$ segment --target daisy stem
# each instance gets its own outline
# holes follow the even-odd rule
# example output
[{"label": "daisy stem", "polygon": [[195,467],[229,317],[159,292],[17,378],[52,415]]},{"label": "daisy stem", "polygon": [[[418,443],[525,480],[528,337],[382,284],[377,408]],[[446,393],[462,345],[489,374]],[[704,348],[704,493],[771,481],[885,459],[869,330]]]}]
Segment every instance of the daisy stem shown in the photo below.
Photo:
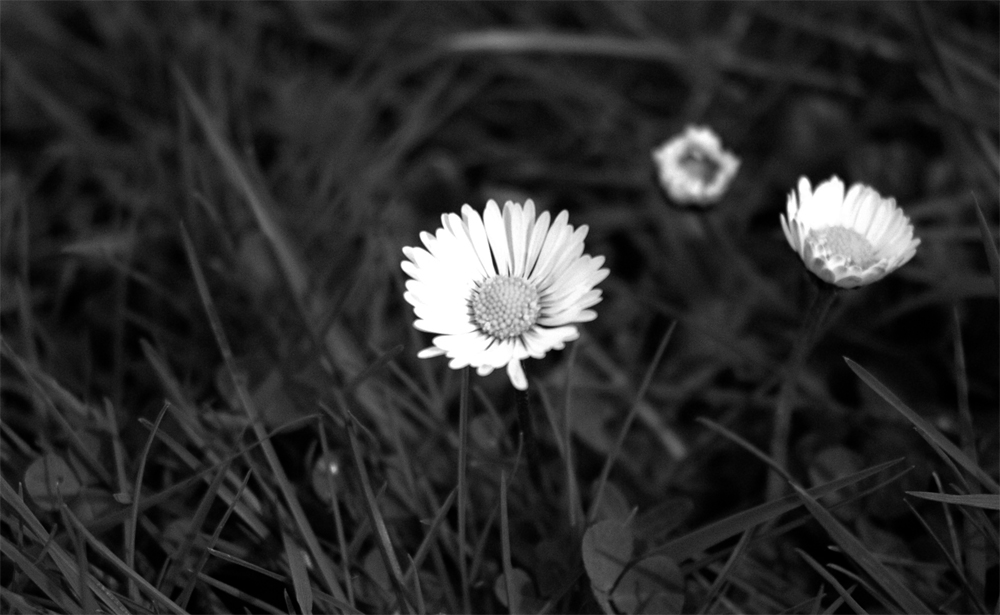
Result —
[{"label": "daisy stem", "polygon": [[540,461],[540,456],[531,420],[528,391],[516,390],[516,400],[519,430],[526,449],[528,466],[531,479],[536,485],[541,486]]},{"label": "daisy stem", "polygon": [[459,421],[459,441],[457,498],[458,532],[458,552],[459,568],[462,588],[463,608],[464,612],[471,613],[471,601],[468,574],[466,526],[467,522],[467,478],[466,474],[468,445],[468,420],[470,401],[470,367],[465,367],[462,371],[462,379],[460,396]]},{"label": "daisy stem", "polygon": [[[792,351],[778,395],[775,413],[775,421],[770,450],[772,459],[778,467],[786,469],[791,424],[796,388],[801,371],[816,341],[823,322],[838,294],[838,289],[830,284],[821,282],[806,315]],[[767,494],[768,502],[782,496],[787,486],[782,477],[773,472],[768,475]]]}]

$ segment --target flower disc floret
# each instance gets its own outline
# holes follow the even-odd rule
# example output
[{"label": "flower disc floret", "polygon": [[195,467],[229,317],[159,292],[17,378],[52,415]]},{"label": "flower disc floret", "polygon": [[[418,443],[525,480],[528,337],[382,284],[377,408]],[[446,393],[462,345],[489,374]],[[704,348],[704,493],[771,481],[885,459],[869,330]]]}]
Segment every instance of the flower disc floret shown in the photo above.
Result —
[{"label": "flower disc floret", "polygon": [[471,365],[482,376],[504,366],[513,385],[522,391],[528,387],[521,360],[542,357],[550,350],[558,350],[579,336],[578,324],[597,318],[591,308],[601,301],[601,291],[594,287],[608,275],[603,258],[583,254],[587,226],[574,229],[565,210],[553,219],[547,211],[536,217],[534,204],[530,199],[523,205],[508,201],[501,210],[495,201],[490,200],[482,215],[466,204],[460,215],[452,213],[442,215],[442,226],[433,234],[421,233],[422,247],[405,247],[401,267],[409,277],[403,298],[414,307],[416,329],[435,334],[432,345],[417,354],[422,358],[446,355],[453,370]]},{"label": "flower disc floret", "polygon": [[883,198],[873,188],[856,183],[846,192],[842,181],[835,177],[821,184],[813,192],[809,180],[803,177],[799,182],[797,195],[794,190],[788,197],[787,215],[781,215],[782,227],[787,240],[810,271],[824,281],[842,288],[853,288],[879,280],[909,261],[914,255],[921,241],[915,238],[913,225],[892,198]]},{"label": "flower disc floret", "polygon": [[487,279],[473,291],[470,301],[470,315],[475,323],[484,333],[500,340],[504,340],[519,336],[528,330],[537,322],[540,311],[538,291],[523,278],[508,276],[497,276]]}]

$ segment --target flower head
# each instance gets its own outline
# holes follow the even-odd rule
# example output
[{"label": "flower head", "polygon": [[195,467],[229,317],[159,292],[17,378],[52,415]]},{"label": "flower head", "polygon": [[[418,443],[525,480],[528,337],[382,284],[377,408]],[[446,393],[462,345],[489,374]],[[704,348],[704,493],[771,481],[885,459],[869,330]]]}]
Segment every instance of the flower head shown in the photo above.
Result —
[{"label": "flower head", "polygon": [[798,195],[793,190],[788,197],[787,216],[781,215],[783,231],[791,247],[798,253],[808,269],[824,281],[843,288],[854,288],[879,280],[909,261],[914,255],[920,240],[913,237],[914,227],[892,198],[883,198],[873,188],[860,184],[853,184],[845,195],[845,186],[839,178],[833,177],[812,190],[809,180],[804,177],[799,180]]},{"label": "flower head", "polygon": [[708,127],[688,126],[683,134],[677,135],[654,150],[652,154],[660,183],[671,200],[680,205],[690,205],[707,206],[720,200],[740,167],[740,160],[732,153],[723,149],[720,138]]},{"label": "flower head", "polygon": [[451,369],[473,366],[481,376],[505,366],[513,386],[525,391],[528,383],[520,361],[529,357],[538,358],[580,337],[576,324],[596,319],[596,313],[591,308],[601,301],[601,290],[593,288],[610,273],[602,267],[605,258],[583,255],[583,241],[589,228],[585,225],[576,229],[567,223],[568,213],[564,211],[551,220],[547,211],[536,218],[534,203],[529,199],[523,205],[507,201],[502,212],[496,202],[490,199],[482,216],[468,205],[463,206],[461,217],[451,212],[442,216],[442,227],[433,235],[424,231],[420,236],[425,247],[405,247],[402,268],[412,279],[406,282],[405,300],[414,307],[416,329],[436,334],[432,346],[420,351],[419,358],[447,355]]}]

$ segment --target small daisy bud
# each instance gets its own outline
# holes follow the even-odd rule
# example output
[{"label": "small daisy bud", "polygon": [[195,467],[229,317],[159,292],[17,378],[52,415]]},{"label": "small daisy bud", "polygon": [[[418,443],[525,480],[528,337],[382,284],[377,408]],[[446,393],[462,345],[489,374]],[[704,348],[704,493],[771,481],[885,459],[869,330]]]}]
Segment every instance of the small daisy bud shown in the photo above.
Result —
[{"label": "small daisy bud", "polygon": [[661,186],[671,201],[678,205],[692,205],[706,207],[721,199],[739,168],[740,160],[730,152],[723,149],[719,138],[711,129],[704,127],[688,126],[683,134],[676,136],[655,149],[652,154]]}]

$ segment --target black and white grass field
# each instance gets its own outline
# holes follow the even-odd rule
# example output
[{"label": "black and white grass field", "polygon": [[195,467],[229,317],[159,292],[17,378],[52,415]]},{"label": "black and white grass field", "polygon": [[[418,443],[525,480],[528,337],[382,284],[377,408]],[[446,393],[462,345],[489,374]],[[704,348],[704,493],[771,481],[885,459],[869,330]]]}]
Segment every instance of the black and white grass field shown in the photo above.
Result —
[{"label": "black and white grass field", "polygon": [[[998,186],[1000,182],[1000,10],[996,2],[5,2],[0,19],[0,611],[25,613],[487,613],[997,613],[998,604],[998,387]],[[820,201],[851,208],[833,227],[797,226],[788,203],[836,177],[850,193]],[[694,178],[665,186],[653,154],[678,135],[705,134],[675,161]],[[449,223],[448,250],[424,242]],[[551,269],[532,278],[531,261]],[[430,268],[402,266],[413,255]]]}]

